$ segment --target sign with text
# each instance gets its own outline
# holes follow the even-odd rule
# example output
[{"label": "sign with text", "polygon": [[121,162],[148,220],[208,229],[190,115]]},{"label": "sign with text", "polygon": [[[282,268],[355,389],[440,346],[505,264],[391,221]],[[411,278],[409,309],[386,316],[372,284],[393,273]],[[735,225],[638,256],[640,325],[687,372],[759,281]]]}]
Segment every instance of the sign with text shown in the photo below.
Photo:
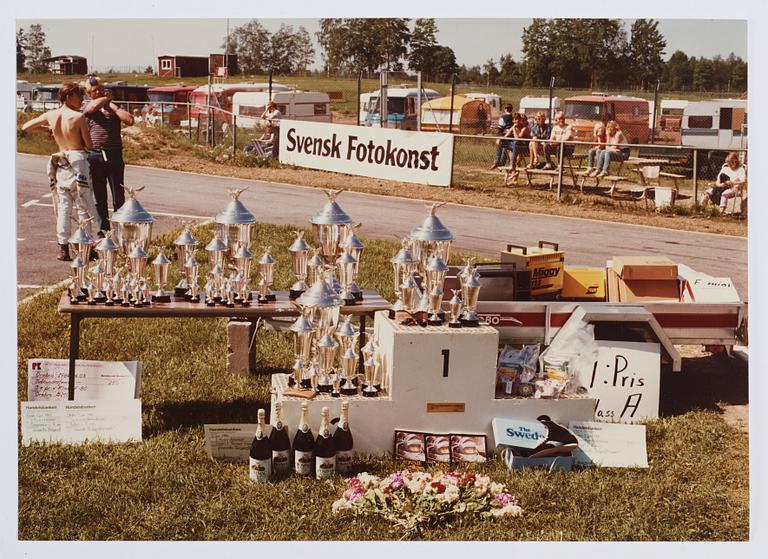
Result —
[{"label": "sign with text", "polygon": [[547,438],[547,429],[542,423],[535,421],[519,419],[503,418],[494,417],[492,420],[492,426],[495,442],[497,446],[501,445],[529,449],[533,449],[540,445]]},{"label": "sign with text", "polygon": [[283,119],[280,126],[280,163],[362,176],[429,185],[450,186],[454,135],[442,133],[408,131]]},{"label": "sign with text", "polygon": [[[75,367],[75,400],[97,400],[132,399],[140,397],[141,362],[134,361],[124,362],[77,360]],[[59,401],[68,399],[69,373],[69,361],[65,359],[29,359],[28,364],[28,401]]]},{"label": "sign with text", "polygon": [[210,458],[231,462],[237,462],[248,463],[250,448],[256,432],[257,424],[204,424],[204,430],[206,450]]},{"label": "sign with text", "polygon": [[656,343],[647,343],[612,341],[597,341],[598,348],[598,358],[591,370],[581,372],[578,379],[581,385],[585,387],[589,395],[597,399],[595,418],[619,422],[630,422],[658,417],[660,382],[660,345]]},{"label": "sign with text", "polygon": [[631,425],[577,421],[571,421],[568,428],[577,437],[579,446],[573,453],[576,463],[580,465],[592,465],[606,467],[633,467],[648,468],[645,425]]},{"label": "sign with text", "polygon": [[112,400],[29,402],[21,402],[22,443],[27,446],[32,442],[80,443],[97,440],[115,442],[142,441],[142,431],[141,400],[137,399],[128,400]]}]

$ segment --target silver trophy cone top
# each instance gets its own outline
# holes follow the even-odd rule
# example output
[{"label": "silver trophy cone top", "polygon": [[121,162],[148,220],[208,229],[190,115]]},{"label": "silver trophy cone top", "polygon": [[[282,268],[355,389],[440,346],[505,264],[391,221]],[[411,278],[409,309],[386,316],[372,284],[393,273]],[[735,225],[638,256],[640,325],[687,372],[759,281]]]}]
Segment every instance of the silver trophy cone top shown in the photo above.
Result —
[{"label": "silver trophy cone top", "polygon": [[410,235],[410,239],[425,241],[452,241],[454,238],[453,234],[447,229],[436,215],[436,209],[444,204],[440,203],[433,203],[429,209],[429,214],[422,223],[411,230]]},{"label": "silver trophy cone top", "polygon": [[79,256],[78,256],[71,260],[72,261],[70,265],[71,268],[85,268],[86,264],[83,259]]},{"label": "silver trophy cone top", "polygon": [[205,249],[209,252],[227,251],[228,249],[227,245],[223,242],[219,236],[217,235],[206,245]]},{"label": "silver trophy cone top", "polygon": [[429,261],[426,267],[426,272],[439,272],[437,273],[447,272],[449,268],[443,261],[439,256],[433,256]]},{"label": "silver trophy cone top", "polygon": [[346,250],[340,256],[336,261],[337,266],[342,266],[348,264],[357,264],[357,259]]},{"label": "silver trophy cone top", "polygon": [[275,260],[272,256],[270,252],[270,247],[265,247],[264,252],[258,262],[261,265],[270,264],[274,264]]},{"label": "silver trophy cone top", "polygon": [[319,249],[314,248],[313,251],[313,255],[308,262],[308,266],[319,267],[317,266],[321,267],[325,264],[319,254]]},{"label": "silver trophy cone top", "polygon": [[364,244],[360,240],[355,233],[354,229],[359,228],[362,224],[358,223],[351,227],[349,233],[342,244],[340,248],[349,250],[350,252],[355,249],[359,249],[361,250],[365,248]]},{"label": "silver trophy cone top", "polygon": [[414,289],[418,288],[418,284],[414,278],[413,274],[409,274],[403,281],[401,285],[401,289]]},{"label": "silver trophy cone top", "polygon": [[460,295],[461,291],[460,289],[451,289],[453,296],[451,300],[450,299],[450,304],[461,303],[461,299]]},{"label": "silver trophy cone top", "polygon": [[135,197],[136,193],[144,188],[143,186],[134,188],[130,187],[123,187],[128,195],[124,204],[116,211],[112,215],[110,221],[118,223],[153,223],[154,219],[151,214],[145,210],[141,204]]},{"label": "silver trophy cone top", "polygon": [[311,248],[309,244],[305,241],[304,236],[304,231],[296,231],[297,238],[293,242],[288,249],[290,253],[291,252],[302,252],[306,251],[308,252]]},{"label": "silver trophy cone top", "polygon": [[110,230],[105,233],[105,237],[98,241],[95,247],[96,250],[100,252],[107,251],[116,251],[120,249],[114,242],[112,238],[113,232]]},{"label": "silver trophy cone top", "polygon": [[137,246],[128,254],[127,258],[146,258],[149,256],[148,255],[144,249],[139,246]]},{"label": "silver trophy cone top", "polygon": [[219,224],[233,225],[248,224],[256,223],[257,219],[245,206],[239,199],[240,194],[246,189],[229,190],[232,199],[222,212],[215,217],[215,222]]},{"label": "silver trophy cone top", "polygon": [[156,258],[153,260],[152,264],[155,265],[170,265],[170,261],[165,255],[162,251],[160,251]]},{"label": "silver trophy cone top", "polygon": [[87,229],[81,226],[82,227],[78,227],[68,241],[71,244],[93,244],[94,240],[92,236]]},{"label": "silver trophy cone top", "polygon": [[342,302],[341,298],[332,290],[326,281],[321,280],[313,283],[311,287],[302,294],[296,301],[300,306],[314,308],[324,308],[336,306],[341,306]]},{"label": "silver trophy cone top", "polygon": [[314,331],[313,327],[310,320],[304,315],[300,315],[297,319],[289,328],[290,331],[300,334],[304,333],[308,333]]},{"label": "silver trophy cone top", "polygon": [[352,338],[358,334],[357,330],[351,323],[352,315],[346,315],[344,320],[341,324],[337,329],[336,334],[338,337],[345,338]]},{"label": "silver trophy cone top", "polygon": [[318,348],[335,348],[339,345],[330,334],[326,333],[317,343]]},{"label": "silver trophy cone top", "polygon": [[253,253],[244,246],[240,246],[234,255],[234,259],[248,259],[253,258]]},{"label": "silver trophy cone top", "polygon": [[198,267],[198,265],[197,261],[193,255],[191,256],[189,256],[189,257],[184,264],[185,269],[186,268],[194,268]]},{"label": "silver trophy cone top", "polygon": [[354,223],[352,219],[336,202],[336,198],[342,190],[332,191],[334,190],[326,190],[325,192],[329,199],[320,211],[313,215],[310,222],[316,225],[346,225]]},{"label": "silver trophy cone top", "polygon": [[475,270],[466,277],[463,285],[467,286],[476,287],[481,287],[480,278],[480,273]]},{"label": "silver trophy cone top", "polygon": [[193,235],[188,226],[185,226],[181,233],[179,235],[174,241],[174,245],[179,246],[195,246],[199,245],[199,241]]},{"label": "silver trophy cone top", "polygon": [[419,262],[413,256],[411,252],[407,247],[407,244],[405,240],[403,240],[401,249],[398,252],[390,261],[392,264],[405,265],[414,265]]}]

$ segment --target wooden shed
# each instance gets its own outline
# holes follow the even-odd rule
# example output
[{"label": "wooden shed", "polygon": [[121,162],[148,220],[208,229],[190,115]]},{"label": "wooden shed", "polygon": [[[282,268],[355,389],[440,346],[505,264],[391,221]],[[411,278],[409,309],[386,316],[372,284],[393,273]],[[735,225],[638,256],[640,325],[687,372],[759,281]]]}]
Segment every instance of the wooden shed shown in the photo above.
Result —
[{"label": "wooden shed", "polygon": [[86,74],[88,70],[87,63],[87,58],[75,55],[60,55],[43,60],[48,64],[49,71],[54,74],[65,75],[79,75]]},{"label": "wooden shed", "polygon": [[209,54],[209,68],[211,75],[225,77],[239,74],[238,60],[236,54]]},{"label": "wooden shed", "polygon": [[162,55],[158,57],[158,76],[163,77],[186,77],[207,76],[209,73],[209,57],[203,56]]}]

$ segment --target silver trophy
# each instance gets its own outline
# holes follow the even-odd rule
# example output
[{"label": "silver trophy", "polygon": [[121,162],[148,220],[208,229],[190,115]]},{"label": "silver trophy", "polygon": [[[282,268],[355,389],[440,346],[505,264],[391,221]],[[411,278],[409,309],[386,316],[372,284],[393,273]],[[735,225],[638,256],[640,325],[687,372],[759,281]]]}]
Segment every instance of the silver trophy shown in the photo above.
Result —
[{"label": "silver trophy", "polygon": [[428,325],[442,325],[443,321],[443,314],[441,310],[444,282],[448,267],[439,255],[434,255],[429,261],[426,268],[426,289],[429,299],[429,310],[430,314],[428,321]]},{"label": "silver trophy", "polygon": [[379,366],[378,360],[376,358],[375,354],[371,353],[370,356],[365,359],[363,366],[365,374],[365,378],[364,387],[361,394],[366,397],[377,397],[379,391],[376,387],[377,370]]},{"label": "silver trophy", "polygon": [[123,301],[123,297],[125,281],[125,278],[123,274],[123,267],[119,267],[115,269],[114,274],[112,278],[113,287],[114,291],[112,298],[112,303],[120,305]]},{"label": "silver trophy", "polygon": [[333,264],[339,257],[341,250],[341,245],[344,241],[349,231],[348,226],[354,222],[336,202],[336,198],[343,190],[326,190],[325,192],[329,199],[322,209],[311,218],[316,246],[320,249],[320,255],[326,264]]},{"label": "silver trophy", "polygon": [[360,228],[362,224],[358,223],[350,227],[345,239],[341,245],[342,250],[346,250],[352,256],[357,260],[353,268],[352,275],[352,279],[350,284],[349,291],[354,294],[356,300],[363,300],[363,292],[357,282],[361,258],[365,247],[356,234],[355,230]]},{"label": "silver trophy", "polygon": [[255,216],[246,208],[239,198],[242,193],[248,188],[234,189],[228,191],[232,199],[222,212],[216,216],[215,221],[218,226],[218,231],[222,240],[227,246],[229,251],[228,254],[232,258],[240,245],[250,249],[251,243],[251,238],[253,227],[257,221]]},{"label": "silver trophy", "polygon": [[198,275],[199,271],[198,264],[193,254],[189,256],[184,264],[184,274],[189,290],[189,302],[196,303],[200,302],[198,280]]},{"label": "silver trophy", "polygon": [[115,295],[114,283],[108,276],[105,280],[104,286],[105,306],[113,306],[115,303],[114,299]]},{"label": "silver trophy", "polygon": [[191,286],[188,278],[186,274],[186,264],[191,256],[193,258],[199,243],[198,239],[193,236],[188,223],[184,222],[183,230],[174,241],[177,257],[177,261],[180,267],[181,279],[174,289],[174,293],[176,297],[182,297],[187,296]]},{"label": "silver trophy", "polygon": [[393,267],[394,283],[394,291],[397,299],[391,308],[390,318],[394,318],[394,312],[405,309],[401,287],[408,275],[417,272],[418,261],[413,256],[408,247],[409,243],[408,239],[401,240],[401,249],[390,261]]},{"label": "silver trophy", "polygon": [[206,304],[209,305],[222,301],[221,287],[223,287],[224,277],[228,247],[221,238],[221,232],[216,232],[213,239],[206,246],[206,250],[208,254],[208,262],[210,270],[212,293],[210,300],[206,299]]},{"label": "silver trophy", "polygon": [[460,321],[463,304],[461,299],[459,296],[460,290],[452,289],[453,296],[449,302],[449,319],[448,326],[451,328],[460,328],[462,325]]},{"label": "silver trophy", "polygon": [[345,395],[352,395],[357,393],[357,389],[356,370],[358,362],[358,356],[355,350],[356,341],[359,335],[359,331],[351,324],[352,315],[347,315],[336,331],[336,336],[339,341],[341,356],[340,360],[341,364],[342,377],[340,383],[341,393]]},{"label": "silver trophy", "polygon": [[354,270],[358,263],[357,259],[346,250],[345,248],[336,262],[339,272],[339,277],[342,287],[341,297],[345,305],[354,305],[357,299],[351,289],[354,278]]},{"label": "silver trophy", "polygon": [[91,252],[94,244],[94,240],[89,230],[89,225],[93,218],[77,219],[78,227],[68,241],[71,255],[76,256],[80,256],[84,262],[88,262],[91,256]]},{"label": "silver trophy", "polygon": [[302,383],[305,377],[304,372],[309,366],[312,347],[312,343],[315,332],[313,325],[306,314],[301,314],[293,324],[288,329],[294,334],[294,355],[295,359],[293,369],[293,378],[289,380],[289,385],[299,384],[305,388],[309,388],[309,376],[306,374],[306,382]]},{"label": "silver trophy", "polygon": [[333,291],[326,279],[322,278],[314,283],[307,291],[298,298],[295,302],[302,311],[307,311],[307,316],[316,327],[324,334],[327,329],[336,327],[338,323],[339,309],[342,303],[341,299],[337,293]]},{"label": "silver trophy", "polygon": [[[129,271],[129,280],[132,285],[132,300],[134,307],[141,307],[145,302],[143,296],[143,292],[139,282],[143,280],[149,255],[140,245],[136,245],[127,256]],[[124,301],[124,305],[129,301]]]},{"label": "silver trophy", "polygon": [[414,277],[414,272],[410,271],[401,285],[400,290],[403,306],[403,310],[411,314],[415,312],[418,299],[418,285]]},{"label": "silver trophy", "polygon": [[276,301],[276,295],[270,290],[274,280],[274,273],[275,261],[270,252],[270,247],[265,247],[264,252],[258,262],[260,270],[261,278],[259,283],[260,291],[258,302],[261,304]]},{"label": "silver trophy", "polygon": [[479,319],[476,312],[479,295],[479,291],[481,286],[479,279],[481,274],[474,267],[472,271],[465,277],[462,286],[462,296],[465,306],[464,314],[461,319],[462,326],[475,327],[479,326]]},{"label": "silver trophy", "polygon": [[249,282],[251,266],[253,255],[249,249],[244,246],[240,246],[235,253],[233,258],[237,272],[238,280],[237,290],[238,296],[235,298],[244,306],[250,306],[250,297]]},{"label": "silver trophy", "polygon": [[135,188],[129,187],[124,187],[127,194],[127,198],[124,204],[112,214],[110,221],[114,227],[114,236],[122,254],[126,256],[138,246],[145,250],[151,241],[154,218],[147,212],[136,198],[136,193],[143,190],[144,186]]},{"label": "silver trophy", "polygon": [[103,263],[102,261],[98,261],[90,270],[91,280],[96,289],[96,292],[93,298],[94,303],[104,303],[107,301],[107,297],[105,293],[105,285],[106,275]]},{"label": "silver trophy", "polygon": [[329,331],[318,340],[316,345],[317,353],[319,358],[320,370],[320,376],[318,380],[318,388],[319,392],[328,393],[332,392],[335,357],[339,345]]},{"label": "silver trophy", "polygon": [[161,250],[153,261],[152,263],[155,285],[157,286],[157,290],[151,297],[151,302],[156,303],[170,303],[171,299],[170,293],[166,293],[164,290],[168,280],[168,273],[170,265],[170,261]]},{"label": "silver trophy", "polygon": [[315,282],[323,278],[324,263],[320,255],[320,249],[317,248],[312,249],[313,255],[307,262],[308,284],[311,288]]},{"label": "silver trophy", "polygon": [[104,237],[95,245],[94,249],[98,255],[100,261],[103,265],[106,278],[113,278],[115,273],[115,263],[116,255],[119,250],[119,248],[113,240],[113,231],[110,230],[106,232]]},{"label": "silver trophy", "polygon": [[296,280],[289,290],[289,299],[294,300],[300,296],[308,287],[306,282],[308,270],[308,256],[311,248],[304,239],[304,231],[295,231],[297,237],[288,249],[291,255],[292,273]]}]

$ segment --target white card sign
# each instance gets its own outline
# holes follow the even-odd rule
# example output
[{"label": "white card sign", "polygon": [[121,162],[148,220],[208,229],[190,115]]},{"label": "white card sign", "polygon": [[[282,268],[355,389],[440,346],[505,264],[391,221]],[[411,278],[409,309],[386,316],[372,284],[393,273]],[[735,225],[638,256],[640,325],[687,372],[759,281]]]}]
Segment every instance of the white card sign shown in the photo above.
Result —
[{"label": "white card sign", "polygon": [[580,372],[578,379],[581,385],[587,389],[587,393],[598,400],[595,409],[595,418],[621,422],[631,422],[658,417],[660,381],[660,345],[656,343],[647,343],[612,341],[597,341],[598,349],[598,358],[590,371]]},{"label": "white card sign", "polygon": [[250,448],[256,432],[257,424],[204,424],[204,430],[206,451],[211,458],[231,462],[239,462],[248,463]]},{"label": "white card sign", "polygon": [[29,402],[21,402],[22,443],[27,446],[32,442],[46,442],[79,443],[97,440],[115,442],[142,441],[142,433],[141,400],[137,399],[113,400]]},{"label": "white card sign", "polygon": [[537,421],[523,420],[504,418],[498,418],[494,417],[492,420],[492,426],[496,445],[510,446],[531,449],[535,448],[541,444],[547,437],[547,429],[543,424]]},{"label": "white card sign", "polygon": [[568,428],[577,438],[579,445],[573,453],[575,462],[580,465],[608,467],[631,467],[648,468],[645,425],[632,425],[577,421],[571,421]]},{"label": "white card sign", "polygon": [[[130,400],[140,397],[140,382],[142,366],[141,362],[135,361],[124,362],[77,360],[75,371],[75,400],[104,400],[123,399]],[[69,375],[69,361],[65,359],[29,359],[28,364],[28,401],[63,401],[68,399]]]}]

